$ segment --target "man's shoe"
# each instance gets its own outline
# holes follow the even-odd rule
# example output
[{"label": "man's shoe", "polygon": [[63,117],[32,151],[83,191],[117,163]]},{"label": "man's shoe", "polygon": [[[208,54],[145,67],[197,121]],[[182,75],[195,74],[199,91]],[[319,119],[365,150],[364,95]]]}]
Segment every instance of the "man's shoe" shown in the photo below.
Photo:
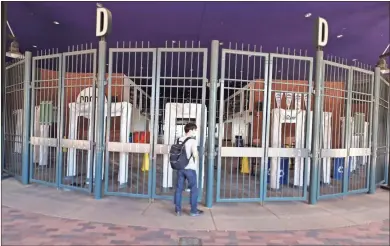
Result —
[{"label": "man's shoe", "polygon": [[181,216],[181,211],[177,211],[175,212],[176,216]]},{"label": "man's shoe", "polygon": [[202,210],[197,210],[195,213],[191,212],[190,211],[190,216],[194,216],[193,217],[201,215],[204,213]]}]

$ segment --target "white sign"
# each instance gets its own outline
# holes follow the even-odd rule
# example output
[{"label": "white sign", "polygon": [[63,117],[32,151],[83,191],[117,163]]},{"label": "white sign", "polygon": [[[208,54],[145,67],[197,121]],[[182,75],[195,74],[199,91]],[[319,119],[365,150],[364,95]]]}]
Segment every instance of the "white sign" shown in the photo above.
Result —
[{"label": "white sign", "polygon": [[290,109],[291,104],[293,96],[293,93],[289,92],[287,93],[286,94],[286,101],[287,109]]},{"label": "white sign", "polygon": [[308,95],[306,94],[304,94],[304,103],[306,110],[310,110],[306,107],[309,107],[307,106],[308,100]]},{"label": "white sign", "polygon": [[282,96],[283,98],[283,93],[279,92],[275,92],[275,96],[276,104],[277,108],[280,108],[281,104]]},{"label": "white sign", "polygon": [[301,106],[302,94],[298,93],[299,94],[295,94],[295,109],[297,110],[301,110]]},{"label": "white sign", "polygon": [[98,37],[102,37],[107,35],[111,32],[112,24],[112,16],[111,12],[108,9],[100,7],[98,9],[97,7],[96,22],[96,36]]},{"label": "white sign", "polygon": [[328,24],[326,20],[320,17],[318,17],[316,24],[316,38],[315,43],[316,41],[316,46],[323,47],[327,45],[328,39]]},{"label": "white sign", "polygon": [[[88,103],[92,102],[93,96],[93,89],[92,87],[88,87],[80,92],[76,99],[76,103]],[[96,87],[95,92],[95,100],[97,100],[98,96],[98,90]],[[105,102],[107,102],[107,98],[105,96]]]}]

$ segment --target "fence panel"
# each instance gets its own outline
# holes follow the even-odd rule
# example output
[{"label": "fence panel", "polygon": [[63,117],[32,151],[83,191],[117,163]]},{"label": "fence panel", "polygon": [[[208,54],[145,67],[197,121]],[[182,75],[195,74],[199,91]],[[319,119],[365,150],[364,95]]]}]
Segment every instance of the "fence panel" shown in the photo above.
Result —
[{"label": "fence panel", "polygon": [[343,61],[339,60],[336,62],[331,60],[323,60],[323,71],[324,87],[322,95],[322,127],[320,137],[320,143],[322,147],[321,152],[321,160],[319,193],[319,199],[329,197],[338,196],[346,192],[345,187],[346,184],[344,178],[345,160],[348,159],[348,146],[349,142],[346,141],[348,133],[348,126],[351,124],[345,124],[346,115],[350,115],[350,107],[348,107],[348,96],[352,93],[348,90],[352,89],[349,85],[352,79],[351,70],[349,66],[343,64]]},{"label": "fence panel", "polygon": [[388,183],[388,174],[390,150],[390,111],[389,107],[390,95],[390,90],[389,83],[384,78],[380,78],[380,89],[379,108],[378,131],[378,147],[377,152],[376,175],[376,184],[383,183]]},{"label": "fence panel", "polygon": [[61,78],[61,70],[62,54],[52,54],[55,52],[46,51],[38,56],[33,57],[32,68],[32,86],[31,109],[31,123],[30,180],[31,182],[40,183],[45,185],[54,186],[58,186],[58,159],[59,147],[58,143],[59,137],[59,128],[60,116],[59,112],[60,108],[60,97],[59,97]]},{"label": "fence panel", "polygon": [[291,54],[289,49],[287,54],[270,54],[270,72],[268,84],[267,109],[266,116],[267,122],[266,153],[265,157],[267,174],[265,177],[264,185],[268,185],[265,201],[278,200],[306,200],[309,168],[309,159],[311,140],[311,129],[312,115],[311,108],[313,85],[312,81],[313,71],[313,58],[304,56],[301,51],[298,53],[294,50]]},{"label": "fence panel", "polygon": [[18,179],[21,179],[22,173],[23,140],[23,131],[25,122],[24,117],[24,83],[25,61],[24,59],[20,60],[18,59],[6,66],[5,73],[5,91],[3,95],[5,98],[2,113],[5,119],[3,128],[4,134],[4,145],[2,150],[4,154],[4,159],[2,165],[2,170],[9,175],[13,176]]},{"label": "fence panel", "polygon": [[350,106],[351,108],[351,126],[349,130],[350,143],[349,146],[349,158],[350,162],[348,166],[348,173],[344,171],[344,176],[348,176],[348,193],[367,192],[368,188],[369,173],[371,162],[371,146],[373,118],[373,110],[374,100],[373,96],[374,90],[374,72],[366,68],[352,67],[352,80],[351,84],[352,98]]},{"label": "fence panel", "polygon": [[114,48],[109,50],[108,99],[108,105],[112,106],[107,108],[107,128],[106,132],[107,146],[105,154],[105,194],[112,195],[128,196],[150,198],[152,185],[152,170],[149,163],[152,163],[153,136],[155,96],[156,49],[150,48],[145,48],[142,42],[139,48]]},{"label": "fence panel", "polygon": [[[197,123],[198,129],[196,137],[198,143],[199,156],[198,165],[199,169],[197,171],[198,177],[199,199],[202,198],[204,183],[204,169],[207,117],[206,99],[207,81],[207,49],[203,48],[199,48],[199,44],[192,42],[177,43],[173,42],[174,48],[163,48],[159,48],[157,54],[156,94],[155,119],[154,126],[153,181],[152,194],[153,198],[172,199],[176,182],[176,172],[173,172],[170,166],[168,156],[170,146],[176,142],[178,138],[184,136],[184,125],[189,122]],[[188,199],[186,194],[184,199]]]},{"label": "fence panel", "polygon": [[94,162],[93,153],[95,132],[95,118],[97,94],[96,81],[96,49],[89,49],[87,44],[84,51],[82,47],[77,46],[72,48],[73,51],[63,53],[61,76],[60,99],[61,103],[59,133],[60,150],[59,151],[59,183],[62,188],[91,192],[92,188],[91,176],[93,171],[91,167]]},{"label": "fence panel", "polygon": [[219,149],[218,154],[216,178],[217,179],[216,202],[227,202],[262,201],[262,178],[264,162],[265,130],[265,110],[267,98],[266,89],[267,91],[268,63],[268,54],[256,51],[256,46],[252,52],[246,47],[240,50],[236,46],[235,49],[222,49],[222,55],[220,79],[220,102],[218,132],[218,145]]}]

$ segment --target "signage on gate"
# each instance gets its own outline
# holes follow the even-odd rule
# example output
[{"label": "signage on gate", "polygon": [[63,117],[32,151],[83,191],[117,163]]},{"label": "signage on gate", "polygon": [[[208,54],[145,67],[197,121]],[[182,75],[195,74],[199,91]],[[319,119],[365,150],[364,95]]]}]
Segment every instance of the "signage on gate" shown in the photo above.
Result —
[{"label": "signage on gate", "polygon": [[315,30],[316,36],[315,43],[317,47],[323,47],[327,45],[328,39],[328,24],[326,20],[320,17],[318,17],[316,23],[316,32]]},{"label": "signage on gate", "polygon": [[[80,92],[76,99],[76,103],[89,103],[93,101],[92,99],[93,97],[93,89],[92,87],[88,87]],[[98,95],[98,90],[96,87],[95,92],[95,102],[96,102]],[[105,96],[105,102],[107,102],[107,98]]]},{"label": "signage on gate", "polygon": [[103,37],[107,35],[111,32],[112,26],[112,16],[111,12],[107,9],[102,7],[98,7],[97,9],[96,20],[96,36],[99,37]]}]

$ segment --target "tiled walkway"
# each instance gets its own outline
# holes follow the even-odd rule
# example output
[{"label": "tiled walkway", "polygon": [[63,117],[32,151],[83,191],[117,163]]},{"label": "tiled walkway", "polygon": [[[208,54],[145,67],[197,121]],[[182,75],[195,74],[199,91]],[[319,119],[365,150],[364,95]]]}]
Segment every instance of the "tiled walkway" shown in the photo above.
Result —
[{"label": "tiled walkway", "polygon": [[389,193],[380,190],[374,195],[362,195],[319,202],[315,207],[300,203],[269,203],[263,207],[256,204],[217,204],[202,217],[192,218],[187,216],[177,217],[173,216],[171,202],[157,201],[151,204],[141,199],[107,197],[99,201],[75,192],[65,192],[50,188],[32,185],[24,187],[12,180],[2,181],[2,245],[177,245],[181,237],[194,237],[202,239],[204,245],[389,245]]},{"label": "tiled walkway", "polygon": [[112,224],[104,223],[89,222],[77,220],[56,218],[22,211],[2,206],[2,244],[5,245],[177,245],[180,237],[194,237],[202,239],[204,245],[389,245],[389,220],[369,224],[362,226],[357,226],[339,229],[300,231],[262,232],[247,231],[237,232],[213,231],[190,231],[140,227],[138,226],[120,226]]}]

